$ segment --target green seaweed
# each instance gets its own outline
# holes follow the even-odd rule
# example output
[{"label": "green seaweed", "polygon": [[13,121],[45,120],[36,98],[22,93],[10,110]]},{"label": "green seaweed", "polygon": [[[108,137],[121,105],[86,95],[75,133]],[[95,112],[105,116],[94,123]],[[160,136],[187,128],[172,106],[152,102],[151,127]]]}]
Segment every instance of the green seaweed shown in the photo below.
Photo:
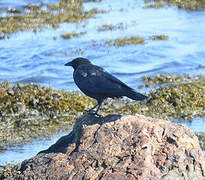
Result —
[{"label": "green seaweed", "polygon": [[125,38],[119,38],[112,40],[108,40],[105,42],[107,45],[119,47],[119,46],[132,45],[141,44],[145,44],[145,39],[141,37],[135,36],[131,36],[133,37]]},{"label": "green seaweed", "polygon": [[[96,104],[96,101],[78,92],[66,92],[62,90],[57,90],[35,84],[17,84],[11,87],[10,82],[6,81],[1,83],[0,84],[0,101],[2,102],[0,105],[0,146],[11,145],[17,143],[24,143],[34,138],[41,136],[45,136],[49,137],[53,133],[61,131],[68,131],[68,126],[72,126],[76,119],[84,114],[86,110]],[[159,75],[152,77],[144,77],[145,84],[156,80],[155,84],[163,84],[163,86],[157,89],[150,91],[148,100],[142,101],[132,101],[128,99],[107,99],[102,106],[99,113],[103,115],[114,114],[141,114],[158,118],[171,119],[180,121],[197,117],[205,117],[205,82],[204,77],[200,75],[196,76],[191,76],[185,75],[183,76]],[[154,86],[154,82],[153,84],[149,86]]]},{"label": "green seaweed", "polygon": [[144,83],[144,86],[140,85],[139,89],[140,88],[145,87],[150,87],[158,85],[166,84],[166,85],[170,83],[175,83],[175,84],[177,83],[190,82],[194,80],[204,80],[204,75],[200,74],[199,75],[191,76],[187,74],[181,75],[164,74],[156,74],[158,75],[150,76],[143,76],[142,79]]},{"label": "green seaweed", "polygon": [[108,24],[110,25],[104,24],[101,26],[97,28],[99,29],[96,29],[100,32],[101,31],[106,31],[110,30],[113,31],[111,30],[122,29],[120,30],[125,29],[125,26],[124,28],[123,23],[121,23],[117,25]]},{"label": "green seaweed", "polygon": [[86,33],[87,32],[82,32],[78,33],[75,32],[71,33],[65,33],[60,36],[65,39],[70,39],[70,38],[79,36]]},{"label": "green seaweed", "polygon": [[1,33],[5,34],[9,34],[14,33],[20,31],[27,31],[31,30],[36,31],[41,30],[45,28],[57,28],[59,24],[59,23],[68,22],[73,22],[78,23],[86,19],[93,17],[95,14],[105,12],[102,10],[92,9],[88,11],[84,11],[83,7],[83,3],[79,0],[73,1],[74,0],[69,0],[65,1],[61,1],[51,5],[43,6],[42,4],[37,6],[29,5],[25,6],[24,10],[23,10],[18,13],[9,14],[9,15],[0,18],[0,35]]},{"label": "green seaweed", "polygon": [[166,35],[154,35],[151,37],[153,41],[158,40],[168,40],[168,36]]},{"label": "green seaweed", "polygon": [[148,8],[152,8],[159,9],[157,8],[162,8],[166,5],[161,1],[157,2],[159,1],[156,2],[152,4],[146,5],[142,8],[146,8],[144,9]]},{"label": "green seaweed", "polygon": [[191,119],[195,117],[205,117],[205,80],[203,75],[192,76],[184,75],[180,76],[162,75],[151,77],[146,77],[145,82],[146,84],[147,79],[151,81],[156,80],[156,82],[149,86],[153,86],[155,84],[161,84],[165,85],[155,90],[151,90],[149,94],[148,93],[149,98],[147,100],[138,102],[128,100],[128,99],[124,100],[120,100],[117,104],[110,100],[109,101],[109,106],[103,106],[100,112],[106,112],[107,115],[107,111],[110,113],[129,114],[133,114],[137,113],[158,118],[170,119],[182,121],[181,120]]},{"label": "green seaweed", "polygon": [[154,2],[154,4],[150,4],[143,7],[146,8],[160,8],[165,6],[166,5],[171,6],[175,6],[182,9],[195,11],[204,10],[205,8],[205,0],[144,0],[145,4],[146,3]]},{"label": "green seaweed", "polygon": [[24,143],[32,138],[43,136],[48,136],[55,132],[59,132],[62,128],[67,127],[73,123],[76,117],[80,115],[84,110],[89,108],[93,105],[95,101],[89,98],[84,96],[80,93],[76,92],[68,92],[57,90],[34,84],[28,85],[18,84],[12,87],[7,80],[0,84],[0,115],[1,113],[0,122],[0,145],[2,146],[7,145],[11,145],[15,143]]}]

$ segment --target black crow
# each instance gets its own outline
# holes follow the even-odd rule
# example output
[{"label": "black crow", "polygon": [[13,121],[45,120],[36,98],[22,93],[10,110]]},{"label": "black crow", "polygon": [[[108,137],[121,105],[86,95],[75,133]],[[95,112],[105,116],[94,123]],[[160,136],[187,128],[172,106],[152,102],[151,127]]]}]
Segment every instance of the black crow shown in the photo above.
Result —
[{"label": "black crow", "polygon": [[107,72],[102,68],[98,66],[92,64],[88,59],[80,57],[79,57],[65,64],[65,66],[71,66],[74,68],[73,77],[76,84],[83,93],[88,96],[97,100],[98,103],[87,112],[91,112],[97,107],[96,111],[94,112],[97,116],[98,115],[97,113],[103,101],[107,98],[118,98],[124,96],[126,96],[134,100],[143,100],[147,98],[149,98],[148,97],[137,92],[133,89],[112,75]]}]

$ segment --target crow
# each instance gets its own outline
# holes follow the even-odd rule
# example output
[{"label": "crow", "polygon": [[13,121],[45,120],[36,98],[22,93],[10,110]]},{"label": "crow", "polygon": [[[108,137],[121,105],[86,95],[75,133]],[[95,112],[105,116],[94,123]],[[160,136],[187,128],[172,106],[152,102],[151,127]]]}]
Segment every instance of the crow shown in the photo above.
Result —
[{"label": "crow", "polygon": [[100,67],[92,64],[88,59],[80,57],[74,59],[70,62],[66,63],[65,66],[72,66],[74,70],[73,75],[74,80],[76,84],[83,93],[88,96],[97,100],[97,104],[86,112],[91,113],[92,113],[95,108],[97,108],[94,114],[99,116],[98,111],[103,101],[107,98],[119,98],[125,96],[133,100],[144,100],[148,98],[148,97],[137,92],[133,89]]}]

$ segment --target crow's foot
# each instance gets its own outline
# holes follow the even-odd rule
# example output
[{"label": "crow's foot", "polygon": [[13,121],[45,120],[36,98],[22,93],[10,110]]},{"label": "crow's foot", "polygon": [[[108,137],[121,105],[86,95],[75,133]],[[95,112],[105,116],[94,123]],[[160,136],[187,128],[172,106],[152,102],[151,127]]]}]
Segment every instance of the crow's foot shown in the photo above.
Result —
[{"label": "crow's foot", "polygon": [[97,112],[92,110],[88,110],[87,112],[86,110],[87,114],[93,115],[98,117],[102,117],[103,116],[97,113]]}]

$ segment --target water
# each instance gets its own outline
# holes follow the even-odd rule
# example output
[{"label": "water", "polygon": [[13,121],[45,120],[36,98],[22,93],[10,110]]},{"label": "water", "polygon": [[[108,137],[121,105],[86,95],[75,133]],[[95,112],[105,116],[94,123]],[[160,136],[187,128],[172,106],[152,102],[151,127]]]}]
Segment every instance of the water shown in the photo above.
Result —
[{"label": "water", "polygon": [[205,132],[205,119],[203,118],[196,118],[191,121],[187,121],[182,123],[184,124],[195,132],[197,133],[204,132]]},{"label": "water", "polygon": [[[143,2],[128,0],[112,2],[105,0],[99,3],[85,3],[85,9],[90,9],[95,7],[108,10],[106,14],[98,14],[96,17],[83,22],[77,25],[72,23],[68,24],[64,23],[56,30],[45,30],[39,33],[27,32],[20,32],[12,35],[10,39],[0,41],[0,58],[1,62],[0,73],[0,80],[9,79],[12,83],[20,82],[29,83],[33,82],[43,84],[58,89],[73,90],[77,89],[73,82],[72,75],[72,69],[63,65],[77,56],[87,57],[94,63],[103,67],[131,86],[135,88],[139,85],[139,78],[143,75],[152,75],[158,73],[170,73],[181,74],[185,73],[192,74],[204,73],[204,68],[198,68],[199,64],[204,64],[205,52],[204,40],[205,38],[205,12],[193,12],[181,10],[172,7],[161,9],[142,9]],[[93,41],[102,42],[113,38],[124,37],[129,37],[133,35],[138,35],[147,38],[147,44],[143,45],[134,45],[116,48],[117,47],[106,47],[102,46],[98,47],[93,46]],[[97,28],[104,24],[111,24],[115,25],[123,22],[124,30],[98,32]],[[86,31],[86,34],[75,38],[65,40],[60,37],[62,33],[77,31],[77,32]],[[165,41],[151,41],[149,37],[155,34],[163,34],[168,35],[169,40]],[[81,55],[71,52],[77,49],[81,49],[85,52]],[[119,11],[122,7],[124,11]],[[86,24],[85,28],[82,26]],[[57,38],[55,41],[53,37]]]},{"label": "water", "polygon": [[[191,75],[200,73],[204,74],[205,68],[200,68],[199,63],[204,65],[205,59],[205,48],[204,44],[205,34],[205,11],[195,12],[187,11],[171,7],[159,9],[143,9],[144,4],[143,1],[128,0],[116,1],[103,0],[102,2],[94,3],[86,3],[84,7],[88,10],[92,8],[104,9],[108,11],[106,14],[98,14],[95,18],[89,19],[79,24],[69,23],[63,23],[57,30],[47,29],[37,33],[29,32],[19,32],[10,36],[10,39],[0,41],[0,59],[1,63],[0,70],[0,81],[7,79],[14,83],[20,82],[25,83],[39,83],[56,89],[73,90],[77,90],[72,78],[72,69],[63,65],[77,56],[82,56],[88,58],[95,64],[103,67],[107,70],[132,87],[137,88],[140,83],[141,76],[146,75],[153,75],[159,73],[165,73],[182,74],[186,73]],[[10,161],[15,158],[18,162],[34,155],[39,151],[48,147],[55,141],[54,139],[50,141],[46,141],[45,146],[39,146],[36,140],[33,145],[18,146],[0,155],[0,164]],[[101,43],[114,38],[130,37],[131,36],[140,36],[145,38],[147,42],[145,45],[133,45],[116,48],[107,46],[93,46],[94,42]],[[39,1],[22,0],[17,2],[12,0],[0,2],[1,7],[11,6],[17,8],[21,8],[29,2],[33,2],[38,4]],[[199,120],[195,119],[190,123],[186,124],[196,132],[205,132],[205,119]],[[116,25],[121,23],[125,29],[121,30],[98,32],[97,29],[104,24],[111,24]],[[70,33],[73,31],[82,32],[86,31],[86,34],[72,39],[63,39],[59,36],[64,33]],[[170,38],[166,41],[151,41],[150,36],[164,34]],[[81,49],[84,54],[73,53],[76,49]],[[49,1],[43,1],[45,4]],[[146,90],[137,90],[142,92]]]},{"label": "water", "polygon": [[36,155],[39,152],[46,149],[56,142],[59,138],[67,134],[67,133],[64,132],[64,133],[55,134],[51,139],[41,138],[34,140],[30,143],[22,145],[17,145],[12,147],[8,147],[8,150],[4,151],[5,152],[0,152],[0,165],[6,165],[7,163],[11,163],[15,164],[23,161],[23,160],[31,158],[31,157]]}]

